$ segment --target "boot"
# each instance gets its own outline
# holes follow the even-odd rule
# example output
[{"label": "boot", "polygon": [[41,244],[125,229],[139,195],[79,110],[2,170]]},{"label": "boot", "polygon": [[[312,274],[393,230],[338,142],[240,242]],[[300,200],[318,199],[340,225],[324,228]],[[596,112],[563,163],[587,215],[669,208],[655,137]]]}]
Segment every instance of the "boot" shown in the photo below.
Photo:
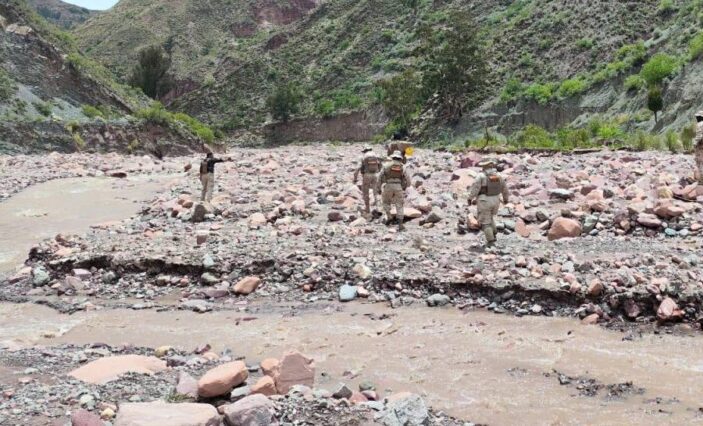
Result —
[{"label": "boot", "polygon": [[401,222],[399,222],[398,227],[398,232],[401,232],[405,230],[404,224]]}]

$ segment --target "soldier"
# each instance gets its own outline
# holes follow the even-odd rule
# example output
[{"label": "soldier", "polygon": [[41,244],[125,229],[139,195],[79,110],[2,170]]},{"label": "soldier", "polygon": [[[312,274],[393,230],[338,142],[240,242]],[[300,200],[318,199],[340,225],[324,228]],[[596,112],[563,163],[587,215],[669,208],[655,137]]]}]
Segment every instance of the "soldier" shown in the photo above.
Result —
[{"label": "soldier", "polygon": [[694,152],[694,156],[696,165],[696,169],[694,175],[696,178],[699,185],[703,185],[703,111],[700,111],[695,114],[696,122],[696,133],[694,141],[695,145]]},{"label": "soldier", "polygon": [[479,174],[470,189],[468,197],[469,206],[477,199],[477,218],[483,230],[486,240],[486,244],[489,248],[495,244],[497,231],[494,218],[497,215],[500,204],[500,195],[502,195],[503,201],[506,205],[509,200],[509,194],[507,186],[502,176],[497,173],[495,160],[486,160],[478,164],[483,168],[483,172]]},{"label": "soldier", "polygon": [[408,148],[412,149],[414,145],[410,142],[404,141],[395,141],[390,143],[386,146],[387,150],[387,155],[391,155],[395,152],[400,152],[403,158],[403,163],[406,163],[406,158],[408,155]]},{"label": "soldier", "polygon": [[404,230],[403,219],[404,221],[404,192],[411,181],[404,170],[403,157],[399,151],[395,151],[391,156],[392,161],[384,166],[379,175],[377,185],[377,193],[382,188],[382,198],[383,206],[386,216],[386,224],[392,223],[391,214],[391,205],[394,204],[396,208],[396,216],[398,220],[398,231]]},{"label": "soldier", "polygon": [[214,170],[215,164],[223,162],[226,160],[214,158],[212,152],[208,152],[205,159],[200,163],[200,180],[203,186],[201,198],[201,201],[205,201],[210,202],[213,194],[215,183]]},{"label": "soldier", "polygon": [[362,177],[362,182],[361,186],[362,194],[365,206],[365,216],[368,220],[370,216],[370,198],[369,191],[373,192],[373,202],[374,208],[377,204],[377,200],[379,192],[377,192],[377,187],[378,173],[381,169],[382,164],[380,159],[373,153],[373,149],[369,146],[366,146],[362,149],[363,157],[359,168],[357,168],[354,174],[354,184],[358,181],[359,174],[361,173]]}]

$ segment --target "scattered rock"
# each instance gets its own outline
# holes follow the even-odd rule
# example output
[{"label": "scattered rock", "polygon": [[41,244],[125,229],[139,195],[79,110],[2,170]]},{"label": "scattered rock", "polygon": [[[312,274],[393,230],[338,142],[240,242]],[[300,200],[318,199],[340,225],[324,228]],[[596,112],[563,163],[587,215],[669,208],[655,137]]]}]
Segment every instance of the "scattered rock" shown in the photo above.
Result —
[{"label": "scattered rock", "polygon": [[551,241],[560,239],[565,238],[573,238],[581,236],[581,225],[577,221],[563,217],[559,217],[554,220],[548,233],[548,239]]},{"label": "scattered rock", "polygon": [[129,373],[134,373],[151,375],[163,371],[167,369],[166,362],[155,357],[150,357],[138,355],[122,355],[102,358],[96,360],[70,372],[70,376],[82,381],[93,384],[104,384],[118,379],[122,374]]},{"label": "scattered rock", "polygon": [[234,387],[238,386],[245,382],[248,377],[248,370],[245,363],[241,361],[235,361],[220,365],[208,371],[198,382],[198,395],[203,398],[212,398],[230,393]]},{"label": "scattered rock", "polygon": [[275,410],[273,402],[263,395],[259,394],[255,394],[246,397],[230,405],[225,406],[224,412],[226,423],[230,426],[270,426],[276,423],[274,416]]},{"label": "scattered rock", "polygon": [[148,403],[126,403],[120,404],[119,412],[116,420],[113,426],[154,426],[158,425],[179,426],[220,426],[220,417],[216,410],[212,405],[195,403],[178,403],[150,402]]},{"label": "scattered rock", "polygon": [[237,294],[249,295],[257,289],[261,283],[261,279],[257,277],[253,276],[248,277],[244,278],[235,284],[233,290]]},{"label": "scattered rock", "polygon": [[296,351],[285,354],[281,361],[277,372],[274,377],[278,394],[287,394],[291,387],[300,384],[313,388],[315,375],[315,366],[313,360]]}]

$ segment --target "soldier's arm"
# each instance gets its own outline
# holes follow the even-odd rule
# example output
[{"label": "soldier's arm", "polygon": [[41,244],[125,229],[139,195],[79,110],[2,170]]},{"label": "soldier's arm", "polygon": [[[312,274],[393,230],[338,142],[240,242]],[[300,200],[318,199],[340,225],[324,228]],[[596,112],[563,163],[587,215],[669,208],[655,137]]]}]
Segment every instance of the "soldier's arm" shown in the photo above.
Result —
[{"label": "soldier's arm", "polygon": [[468,195],[468,203],[471,204],[473,200],[477,197],[480,191],[482,184],[481,179],[481,175],[474,180],[474,181],[469,190]]},{"label": "soldier's arm", "polygon": [[386,167],[382,168],[378,175],[378,177],[376,185],[376,191],[380,194],[382,186],[385,182],[385,168]]}]

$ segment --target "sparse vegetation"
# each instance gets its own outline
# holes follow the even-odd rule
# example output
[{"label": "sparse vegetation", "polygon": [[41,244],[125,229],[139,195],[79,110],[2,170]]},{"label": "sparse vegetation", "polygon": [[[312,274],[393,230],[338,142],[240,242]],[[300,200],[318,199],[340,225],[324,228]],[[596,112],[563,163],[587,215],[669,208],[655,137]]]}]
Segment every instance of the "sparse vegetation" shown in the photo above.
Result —
[{"label": "sparse vegetation", "polygon": [[101,110],[93,106],[89,105],[83,105],[81,109],[82,109],[83,114],[87,117],[92,119],[97,118],[105,118],[105,116]]},{"label": "sparse vegetation", "polygon": [[33,103],[33,105],[37,111],[37,112],[43,116],[48,117],[51,115],[53,109],[50,103],[41,101],[38,101]]},{"label": "sparse vegetation", "polygon": [[184,113],[178,113],[174,114],[165,109],[163,105],[155,100],[150,107],[137,111],[135,115],[139,118],[149,122],[167,127],[177,124],[184,126],[187,130],[207,143],[212,143],[215,138],[214,131],[206,125],[194,118]]},{"label": "sparse vegetation", "polygon": [[6,102],[12,99],[17,90],[17,87],[15,83],[9,75],[4,69],[0,68],[0,102]]}]

